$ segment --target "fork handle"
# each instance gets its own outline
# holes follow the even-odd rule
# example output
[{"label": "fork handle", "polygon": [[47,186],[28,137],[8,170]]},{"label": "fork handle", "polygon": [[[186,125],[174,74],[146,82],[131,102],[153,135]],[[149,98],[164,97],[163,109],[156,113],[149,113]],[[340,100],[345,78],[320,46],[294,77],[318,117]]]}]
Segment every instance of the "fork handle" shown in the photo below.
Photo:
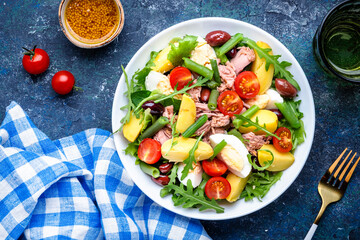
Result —
[{"label": "fork handle", "polygon": [[317,224],[313,223],[306,236],[304,239],[305,240],[311,240],[318,226]]}]

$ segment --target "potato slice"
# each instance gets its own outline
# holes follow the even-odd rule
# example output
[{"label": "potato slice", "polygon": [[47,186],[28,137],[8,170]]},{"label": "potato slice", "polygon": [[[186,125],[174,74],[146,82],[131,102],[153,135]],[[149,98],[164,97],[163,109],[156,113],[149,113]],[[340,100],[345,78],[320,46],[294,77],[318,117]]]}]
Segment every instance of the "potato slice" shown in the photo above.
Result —
[{"label": "potato slice", "polygon": [[[172,162],[181,162],[185,160],[185,159],[189,157],[189,153],[195,144],[197,139],[191,138],[177,137],[179,138],[174,138],[173,141],[177,144],[173,144],[172,148],[170,150],[171,143],[171,139],[170,139],[163,143],[161,147],[161,151],[163,158],[167,159]],[[198,145],[198,147],[195,152],[195,157],[196,161],[198,161],[210,158],[213,154],[213,150],[211,146],[208,144],[204,142],[200,141]]]},{"label": "potato slice", "polygon": [[128,123],[124,124],[123,129],[123,134],[126,139],[131,142],[134,142],[139,135],[144,125],[144,121],[141,122],[141,116],[138,118],[136,118],[135,114],[131,113],[130,120]]},{"label": "potato slice", "polygon": [[176,127],[177,132],[183,133],[189,127],[196,121],[196,107],[195,103],[192,99],[192,98],[187,95],[183,94],[182,99],[177,120]]},{"label": "potato slice", "polygon": [[227,201],[232,202],[237,201],[239,198],[241,193],[244,189],[249,178],[251,174],[248,174],[248,176],[244,178],[241,178],[232,173],[229,173],[226,178],[230,184],[231,186],[231,191],[229,195],[226,198]]},{"label": "potato slice", "polygon": [[[266,129],[272,133],[276,132],[278,122],[278,118],[275,113],[269,110],[259,110],[254,116],[250,118],[251,121],[256,122],[256,118],[258,118],[258,124],[263,127],[265,123]],[[247,133],[252,132],[257,128],[253,126],[248,127],[240,126],[239,131],[242,133]],[[253,132],[257,135],[263,135],[267,133],[261,130],[259,131]]]},{"label": "potato slice", "polygon": [[[271,144],[267,145],[263,145],[260,150],[268,150],[272,152],[274,156],[274,160],[273,163],[265,170],[272,171],[282,171],[290,167],[293,163],[295,159],[294,155],[292,153],[288,152],[284,153],[277,150],[276,151],[275,147]],[[265,151],[258,151],[258,159],[261,166],[265,166],[265,162],[271,161],[272,157],[270,153]]]},{"label": "potato slice", "polygon": [[[270,88],[274,74],[274,67],[271,63],[267,71],[266,70],[266,62],[265,58],[260,58],[257,52],[254,50],[256,58],[251,67],[251,71],[255,73],[260,83],[260,87],[259,94],[263,94],[264,93]],[[267,43],[260,41],[256,43],[259,47],[264,48],[271,48]],[[271,50],[268,54],[273,55],[272,51]]]},{"label": "potato slice", "polygon": [[173,64],[168,60],[167,56],[171,49],[171,48],[170,44],[169,46],[160,51],[159,53],[154,60],[155,67],[154,65],[151,69],[157,72],[164,73],[169,71],[174,68]]}]

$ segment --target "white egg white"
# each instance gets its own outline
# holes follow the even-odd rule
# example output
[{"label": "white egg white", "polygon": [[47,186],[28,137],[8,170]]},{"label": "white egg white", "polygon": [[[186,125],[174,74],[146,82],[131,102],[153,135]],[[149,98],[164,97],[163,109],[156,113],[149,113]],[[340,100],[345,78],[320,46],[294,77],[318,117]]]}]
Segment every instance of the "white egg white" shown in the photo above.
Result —
[{"label": "white egg white", "polygon": [[188,175],[182,180],[181,179],[182,172],[185,166],[186,165],[182,163],[178,164],[177,176],[181,183],[183,183],[186,187],[188,179],[190,179],[193,187],[198,187],[202,180],[202,176],[203,170],[200,163],[199,162],[194,166],[193,167],[194,169],[189,171]]},{"label": "white egg white", "polygon": [[276,107],[275,103],[283,103],[284,100],[283,99],[279,93],[275,90],[271,89],[269,89],[264,93],[268,95],[270,99],[266,107],[266,109],[277,109],[277,105]]},{"label": "white egg white", "polygon": [[150,71],[148,75],[145,80],[145,86],[147,90],[152,91],[156,89],[159,89],[162,93],[167,95],[173,92],[173,90],[171,87],[168,77],[161,73],[154,71]]},{"label": "white egg white", "polygon": [[210,143],[213,148],[223,140],[225,140],[227,144],[225,147],[217,156],[218,159],[223,161],[227,166],[230,172],[242,178],[246,177],[250,174],[251,170],[251,165],[248,160],[247,156],[249,153],[244,144],[236,137],[232,135],[222,134],[215,134],[210,136]]}]

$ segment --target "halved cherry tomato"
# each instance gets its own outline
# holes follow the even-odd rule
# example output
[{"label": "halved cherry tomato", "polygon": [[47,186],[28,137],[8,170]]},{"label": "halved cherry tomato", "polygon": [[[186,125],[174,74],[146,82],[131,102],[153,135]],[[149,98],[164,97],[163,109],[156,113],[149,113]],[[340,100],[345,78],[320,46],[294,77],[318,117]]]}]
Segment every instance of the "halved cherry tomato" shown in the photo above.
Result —
[{"label": "halved cherry tomato", "polygon": [[177,90],[180,90],[186,86],[192,79],[192,75],[189,69],[188,69],[184,67],[175,67],[170,73],[170,83],[173,90],[178,83]]},{"label": "halved cherry tomato", "polygon": [[259,92],[260,88],[260,84],[259,81],[254,73],[250,71],[245,71],[243,72],[242,72],[236,77],[235,82],[235,89],[238,94],[241,98],[248,99],[255,97]]},{"label": "halved cherry tomato", "polygon": [[231,186],[229,182],[225,178],[221,177],[211,177],[213,178],[209,179],[205,186],[205,193],[207,197],[211,199],[214,198],[215,200],[220,199],[224,199],[230,194],[231,190]]},{"label": "halved cherry tomato", "polygon": [[275,132],[275,134],[281,138],[281,140],[277,139],[278,138],[273,137],[273,144],[276,149],[281,152],[289,152],[292,148],[292,142],[291,133],[289,129],[285,127],[279,127]]},{"label": "halved cherry tomato", "polygon": [[215,177],[223,175],[227,170],[228,169],[226,164],[222,161],[216,158],[212,160],[206,160],[202,161],[202,166],[204,171],[209,175]]},{"label": "halved cherry tomato", "polygon": [[161,157],[161,146],[160,142],[150,138],[143,139],[139,146],[138,151],[138,155],[139,159],[143,161],[148,164],[153,164],[159,161]]},{"label": "halved cherry tomato", "polygon": [[243,107],[243,103],[242,101],[236,92],[232,91],[226,91],[222,93],[217,100],[217,104],[219,109],[224,115],[228,115],[232,117],[234,114],[238,114],[242,111]]}]

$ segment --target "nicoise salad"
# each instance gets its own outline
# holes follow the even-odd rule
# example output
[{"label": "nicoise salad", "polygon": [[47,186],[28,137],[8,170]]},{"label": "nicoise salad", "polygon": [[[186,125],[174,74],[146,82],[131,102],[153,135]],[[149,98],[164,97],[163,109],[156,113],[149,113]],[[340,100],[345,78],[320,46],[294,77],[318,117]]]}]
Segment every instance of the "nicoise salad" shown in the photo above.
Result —
[{"label": "nicoise salad", "polygon": [[226,201],[232,203],[243,198],[248,202],[254,198],[261,200],[275,183],[281,178],[282,172],[291,166],[296,159],[293,154],[297,146],[303,142],[305,134],[302,119],[303,115],[299,110],[300,101],[295,100],[300,87],[287,68],[291,63],[284,61],[279,61],[280,55],[274,55],[270,45],[262,41],[256,42],[237,33],[232,36],[225,31],[217,30],[202,36],[187,35],[173,38],[163,50],[150,52],[149,61],[131,77],[124,72],[127,89],[128,104],[122,108],[128,112],[121,121],[122,126],[119,130],[130,143],[125,150],[126,154],[132,155],[143,172],[150,175],[149,180],[162,186],[160,193],[162,197],[171,195],[175,206],[181,206],[187,208],[212,209],[219,213],[224,212],[221,202]]}]

